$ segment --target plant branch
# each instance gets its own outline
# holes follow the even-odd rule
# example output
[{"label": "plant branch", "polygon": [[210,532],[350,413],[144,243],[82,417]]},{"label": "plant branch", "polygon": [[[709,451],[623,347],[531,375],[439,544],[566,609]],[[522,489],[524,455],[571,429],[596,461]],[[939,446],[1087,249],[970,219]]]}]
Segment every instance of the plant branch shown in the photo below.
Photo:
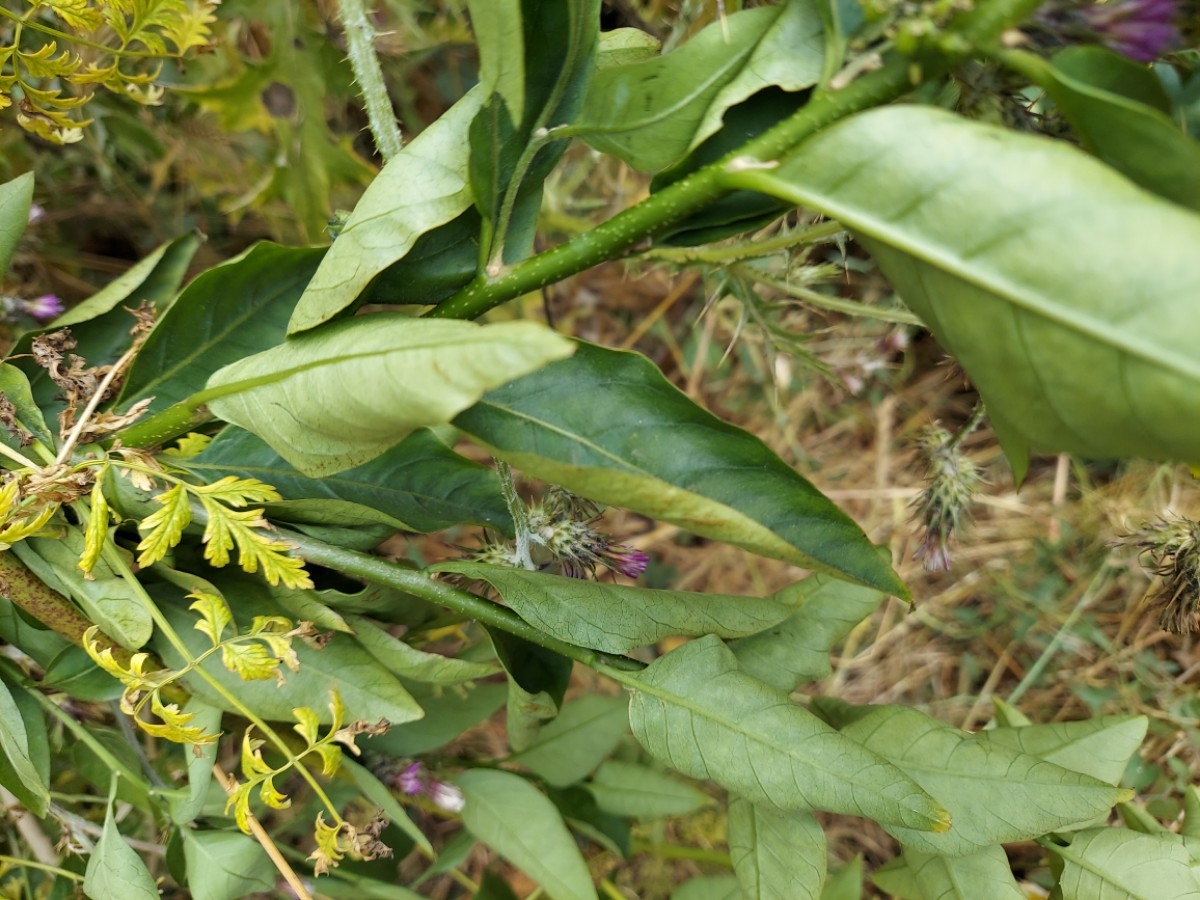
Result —
[{"label": "plant branch", "polygon": [[377,148],[386,163],[398,155],[404,145],[374,46],[375,32],[368,18],[364,0],[338,0],[338,7],[347,41],[348,56],[363,98],[371,133]]}]

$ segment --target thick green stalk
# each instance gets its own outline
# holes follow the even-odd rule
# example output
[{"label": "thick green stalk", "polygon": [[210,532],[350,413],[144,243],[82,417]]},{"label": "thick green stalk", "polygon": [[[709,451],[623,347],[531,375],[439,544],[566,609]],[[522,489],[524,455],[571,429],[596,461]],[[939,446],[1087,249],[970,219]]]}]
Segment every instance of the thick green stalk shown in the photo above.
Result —
[{"label": "thick green stalk", "polygon": [[483,625],[502,630],[590,667],[616,671],[637,671],[644,667],[640,662],[563,642],[534,627],[506,608],[418,571],[407,569],[381,558],[327,544],[298,533],[281,531],[281,536],[294,545],[300,556],[308,562],[400,590],[431,603],[452,609],[478,621]]},{"label": "thick green stalk", "polygon": [[426,314],[433,317],[472,319],[507,301],[542,288],[624,253],[627,249],[716,200],[733,189],[725,178],[729,165],[751,165],[775,160],[817,131],[850,115],[896,100],[930,78],[941,75],[978,48],[994,45],[1004,31],[1018,24],[1038,7],[1043,0],[985,0],[974,10],[961,16],[941,38],[937,51],[919,63],[908,57],[893,54],[878,70],[864,74],[843,88],[819,92],[797,113],[720,160],[689,175],[588,232],[490,277],[486,273]]},{"label": "thick green stalk", "polygon": [[384,81],[379,61],[374,49],[375,32],[368,18],[364,0],[339,0],[338,6],[347,41],[348,56],[365,105],[370,129],[377,148],[386,163],[399,154],[403,145],[401,135]]}]

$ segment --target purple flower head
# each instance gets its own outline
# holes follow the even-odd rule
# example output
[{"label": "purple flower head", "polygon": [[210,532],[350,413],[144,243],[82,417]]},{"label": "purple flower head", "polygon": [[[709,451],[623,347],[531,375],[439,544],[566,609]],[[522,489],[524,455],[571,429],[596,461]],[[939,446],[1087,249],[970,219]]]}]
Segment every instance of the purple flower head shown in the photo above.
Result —
[{"label": "purple flower head", "polygon": [[638,578],[644,573],[650,561],[648,555],[639,549],[623,544],[609,544],[603,552],[604,564],[608,567],[629,578]]},{"label": "purple flower head", "polygon": [[394,782],[404,794],[411,796],[426,796],[438,807],[448,812],[456,813],[461,811],[465,804],[464,796],[458,787],[438,780],[429,775],[421,762],[414,762],[407,767],[396,777]]},{"label": "purple flower head", "polygon": [[24,301],[23,306],[24,313],[31,317],[40,321],[49,321],[62,313],[65,307],[60,298],[52,294],[46,294],[30,300]]},{"label": "purple flower head", "polygon": [[397,785],[405,795],[416,795],[423,794],[425,790],[423,774],[423,765],[419,762],[414,762],[402,771],[397,778]]},{"label": "purple flower head", "polygon": [[1115,2],[1094,4],[1087,9],[1085,14],[1090,25],[1107,45],[1120,54],[1141,62],[1151,62],[1180,42],[1180,35],[1175,25],[1177,0],[1119,0]]}]

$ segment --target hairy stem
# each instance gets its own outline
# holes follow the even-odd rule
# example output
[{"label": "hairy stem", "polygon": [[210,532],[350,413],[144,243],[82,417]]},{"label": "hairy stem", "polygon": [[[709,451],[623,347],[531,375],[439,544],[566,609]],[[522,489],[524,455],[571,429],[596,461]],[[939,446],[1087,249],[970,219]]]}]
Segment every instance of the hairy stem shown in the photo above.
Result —
[{"label": "hairy stem", "polygon": [[369,127],[377,148],[386,163],[398,155],[403,147],[402,138],[386,88],[379,60],[374,49],[375,32],[368,16],[364,0],[338,0],[338,6],[347,41],[348,55],[368,116]]}]

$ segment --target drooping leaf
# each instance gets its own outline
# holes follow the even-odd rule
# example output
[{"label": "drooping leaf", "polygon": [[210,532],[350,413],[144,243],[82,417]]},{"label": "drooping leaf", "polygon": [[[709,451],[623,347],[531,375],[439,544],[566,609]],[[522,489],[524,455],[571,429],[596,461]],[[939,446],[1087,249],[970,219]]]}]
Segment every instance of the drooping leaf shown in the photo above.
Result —
[{"label": "drooping leaf", "polygon": [[735,875],[718,875],[716,876],[704,876],[693,878],[683,884],[671,894],[671,900],[743,900],[744,896]]},{"label": "drooping leaf", "polygon": [[493,664],[446,656],[421,650],[393,636],[378,625],[363,616],[349,615],[347,619],[359,644],[388,669],[398,676],[430,684],[451,685],[486,677],[501,671]]},{"label": "drooping leaf", "polygon": [[527,874],[554,900],[596,900],[597,896],[586,865],[576,843],[553,804],[526,780],[514,774],[498,770],[473,769],[460,775],[456,780],[465,797],[465,805],[461,815],[465,826],[480,840]]},{"label": "drooping leaf", "polygon": [[[185,752],[187,771],[186,796],[170,798],[170,813],[172,822],[179,826],[186,826],[197,818],[203,810],[213,778],[212,769],[219,747],[218,741],[187,746]],[[206,734],[219,734],[223,713],[220,709],[191,696],[183,707],[183,713],[193,717],[188,724],[201,730]],[[185,834],[191,830],[183,827]]]},{"label": "drooping leaf", "polygon": [[456,426],[525,473],[562,486],[591,499],[673,523],[696,534],[907,597],[907,591],[860,530],[841,510],[757,439],[700,408],[666,380],[652,363],[640,355],[579,343],[574,355],[492,392],[453,421]]},{"label": "drooping leaf", "polygon": [[470,123],[487,97],[482,90],[472,90],[391,160],[367,189],[296,306],[287,329],[291,335],[330,320],[352,306],[373,278],[406,255],[420,236],[456,218],[473,203],[467,179],[469,147],[466,137]]},{"label": "drooping leaf", "polygon": [[[292,721],[294,707],[314,708],[322,725],[332,722],[328,702],[331,690],[336,690],[345,707],[347,720],[377,721],[380,717],[395,725],[422,718],[423,710],[393,675],[371,658],[348,635],[334,634],[321,650],[310,648],[298,639],[292,644],[299,661],[298,671],[281,671],[282,684],[271,680],[244,681],[226,668],[215,655],[203,662],[204,670],[261,717],[276,721]],[[175,593],[153,590],[161,610],[193,654],[198,655],[211,647],[211,642],[194,628],[197,619]],[[245,593],[239,595],[236,613],[240,622],[248,622],[253,615],[279,615],[279,609],[263,597]],[[222,709],[230,709],[228,701],[196,676],[184,679],[189,691],[206,702]],[[184,662],[169,643],[157,636],[151,644],[168,666],[181,668]]]},{"label": "drooping leaf", "polygon": [[831,673],[830,652],[855,626],[873,612],[885,598],[879,591],[818,574],[798,583],[803,599],[800,609],[782,622],[756,635],[734,642],[731,646],[742,671],[779,689],[790,692],[804,683],[822,678]]},{"label": "drooping leaf", "polygon": [[0,277],[4,276],[7,272],[17,245],[28,224],[34,188],[34,175],[31,171],[0,185]]},{"label": "drooping leaf", "polygon": [[718,638],[711,636],[689,642],[664,656],[639,675],[629,710],[634,735],[652,755],[687,775],[715,781],[753,801],[787,810],[818,809],[866,816],[888,824],[943,831],[950,827],[950,816],[903,772],[857,742],[843,737],[806,710],[789,702],[785,694],[737,670],[737,660]]},{"label": "drooping leaf", "polygon": [[[17,418],[16,425],[28,431],[30,435],[40,441],[48,448],[53,449],[57,445],[46,423],[41,410],[34,400],[27,376],[18,367],[5,363],[0,363],[0,391],[14,406]],[[13,449],[23,452],[20,434],[14,435],[8,428],[0,426],[0,440]]]},{"label": "drooping leaf", "polygon": [[1158,77],[1146,66],[1099,46],[1072,46],[1057,53],[1050,62],[1034,66],[1031,72],[1072,126],[1087,149],[1144,188],[1195,211],[1200,211],[1200,143],[1192,139],[1169,115],[1169,103]]},{"label": "drooping leaf", "polygon": [[288,462],[307,476],[330,475],[370,461],[390,449],[417,428],[443,424],[479,399],[485,392],[570,354],[574,346],[548,329],[530,322],[513,322],[482,326],[470,322],[413,318],[399,314],[381,314],[342,321],[222,368],[211,377],[203,396],[216,415],[261,437]]},{"label": "drooping leaf", "polygon": [[612,814],[637,818],[652,818],[674,815],[686,815],[712,802],[705,794],[677,778],[643,765],[610,759],[600,765],[592,779],[586,786],[596,799],[599,808]]},{"label": "drooping leaf", "polygon": [[1101,457],[1143,457],[1200,461],[1200,415],[1195,415],[1200,366],[1193,351],[1200,337],[1200,319],[1191,314],[1191,300],[1200,281],[1200,258],[1189,251],[1200,239],[1200,217],[1138,189],[1105,166],[1069,145],[967,121],[927,106],[887,107],[849,118],[807,140],[775,170],[730,174],[729,186],[755,188],[822,211],[846,225],[868,249],[902,297],[965,368],[985,400],[992,425],[1019,477],[1025,473],[1029,450]]},{"label": "drooping leaf", "polygon": [[841,734],[894,763],[949,811],[954,826],[939,834],[881,823],[908,848],[929,854],[965,855],[989,845],[1034,838],[1051,830],[1100,816],[1131,793],[1021,752],[990,743],[984,735],[970,735],[907,707],[883,706],[861,710],[856,719],[841,730]]},{"label": "drooping leaf", "polygon": [[979,733],[974,739],[982,745],[1007,748],[1025,753],[1074,771],[1086,774],[1116,787],[1121,780],[1131,757],[1141,744],[1148,726],[1148,720],[1142,716],[1110,716],[1080,721],[1052,723],[1015,728],[1001,727]]},{"label": "drooping leaf", "polygon": [[40,706],[23,688],[6,677],[0,677],[0,751],[4,752],[0,764],[0,783],[14,795],[37,817],[45,816],[49,803],[50,749],[44,715]]},{"label": "drooping leaf", "polygon": [[211,268],[192,281],[154,327],[130,369],[121,397],[122,404],[153,396],[151,411],[158,411],[188,397],[218,369],[241,358],[274,347],[285,339],[287,322],[300,295],[326,252],[316,248],[288,248],[262,241],[228,262]]},{"label": "drooping leaf", "polygon": [[625,697],[590,695],[565,705],[555,719],[542,727],[533,742],[511,759],[526,767],[553,786],[563,787],[581,780],[595,770],[627,733],[628,702]]},{"label": "drooping leaf", "polygon": [[528,570],[461,561],[434,566],[437,571],[458,573],[494,586],[506,605],[531,624],[563,641],[612,653],[623,653],[670,636],[699,636],[707,633],[732,638],[756,633],[783,621],[795,608],[799,587],[795,584],[773,595],[763,598],[648,589],[596,582]]},{"label": "drooping leaf", "polygon": [[107,900],[120,897],[124,900],[158,900],[159,895],[155,880],[140,857],[125,841],[117,828],[111,801],[107,809],[104,826],[88,860],[83,883],[83,891],[94,900]]},{"label": "drooping leaf", "polygon": [[268,507],[268,516],[277,509],[282,520],[296,522],[331,523],[326,501],[341,500],[378,511],[383,522],[397,529],[428,533],[470,521],[510,534],[512,524],[494,472],[455,453],[428,429],[417,430],[397,445],[366,464],[322,478],[306,478],[256,435],[238,427],[225,428],[203,452],[183,463],[189,469],[213,480],[230,474],[256,478],[275,487],[287,501],[318,500],[311,509],[289,504]]},{"label": "drooping leaf", "polygon": [[1200,895],[1200,883],[1194,875],[1189,855],[1181,839],[1174,835],[1151,836],[1117,828],[1096,828],[1077,833],[1066,847],[1046,841],[1043,845],[1051,852],[1059,872],[1055,896],[1066,898],[1083,898],[1102,897],[1108,900],[1192,900]]},{"label": "drooping leaf", "polygon": [[570,678],[573,663],[567,658],[498,629],[490,629],[489,635],[501,663],[509,677],[507,708],[507,737],[511,749],[518,752],[531,745],[535,740],[542,725],[558,716]]},{"label": "drooping leaf", "polygon": [[674,163],[718,129],[725,110],[765,87],[777,85],[789,91],[814,85],[821,74],[823,54],[822,26],[813,5],[805,0],[794,0],[786,5],[740,11],[710,25],[668,55],[621,65],[609,65],[597,72],[589,86],[581,113],[568,133],[581,137],[598,150],[617,156],[641,171],[656,171]]},{"label": "drooping leaf", "polygon": [[810,812],[784,811],[736,797],[730,800],[728,811],[729,846],[735,872],[746,900],[819,900],[827,868],[827,855],[825,831]]},{"label": "drooping leaf", "polygon": [[189,891],[195,900],[237,900],[253,893],[274,890],[276,870],[260,844],[252,838],[237,831],[211,831],[182,828]]}]

